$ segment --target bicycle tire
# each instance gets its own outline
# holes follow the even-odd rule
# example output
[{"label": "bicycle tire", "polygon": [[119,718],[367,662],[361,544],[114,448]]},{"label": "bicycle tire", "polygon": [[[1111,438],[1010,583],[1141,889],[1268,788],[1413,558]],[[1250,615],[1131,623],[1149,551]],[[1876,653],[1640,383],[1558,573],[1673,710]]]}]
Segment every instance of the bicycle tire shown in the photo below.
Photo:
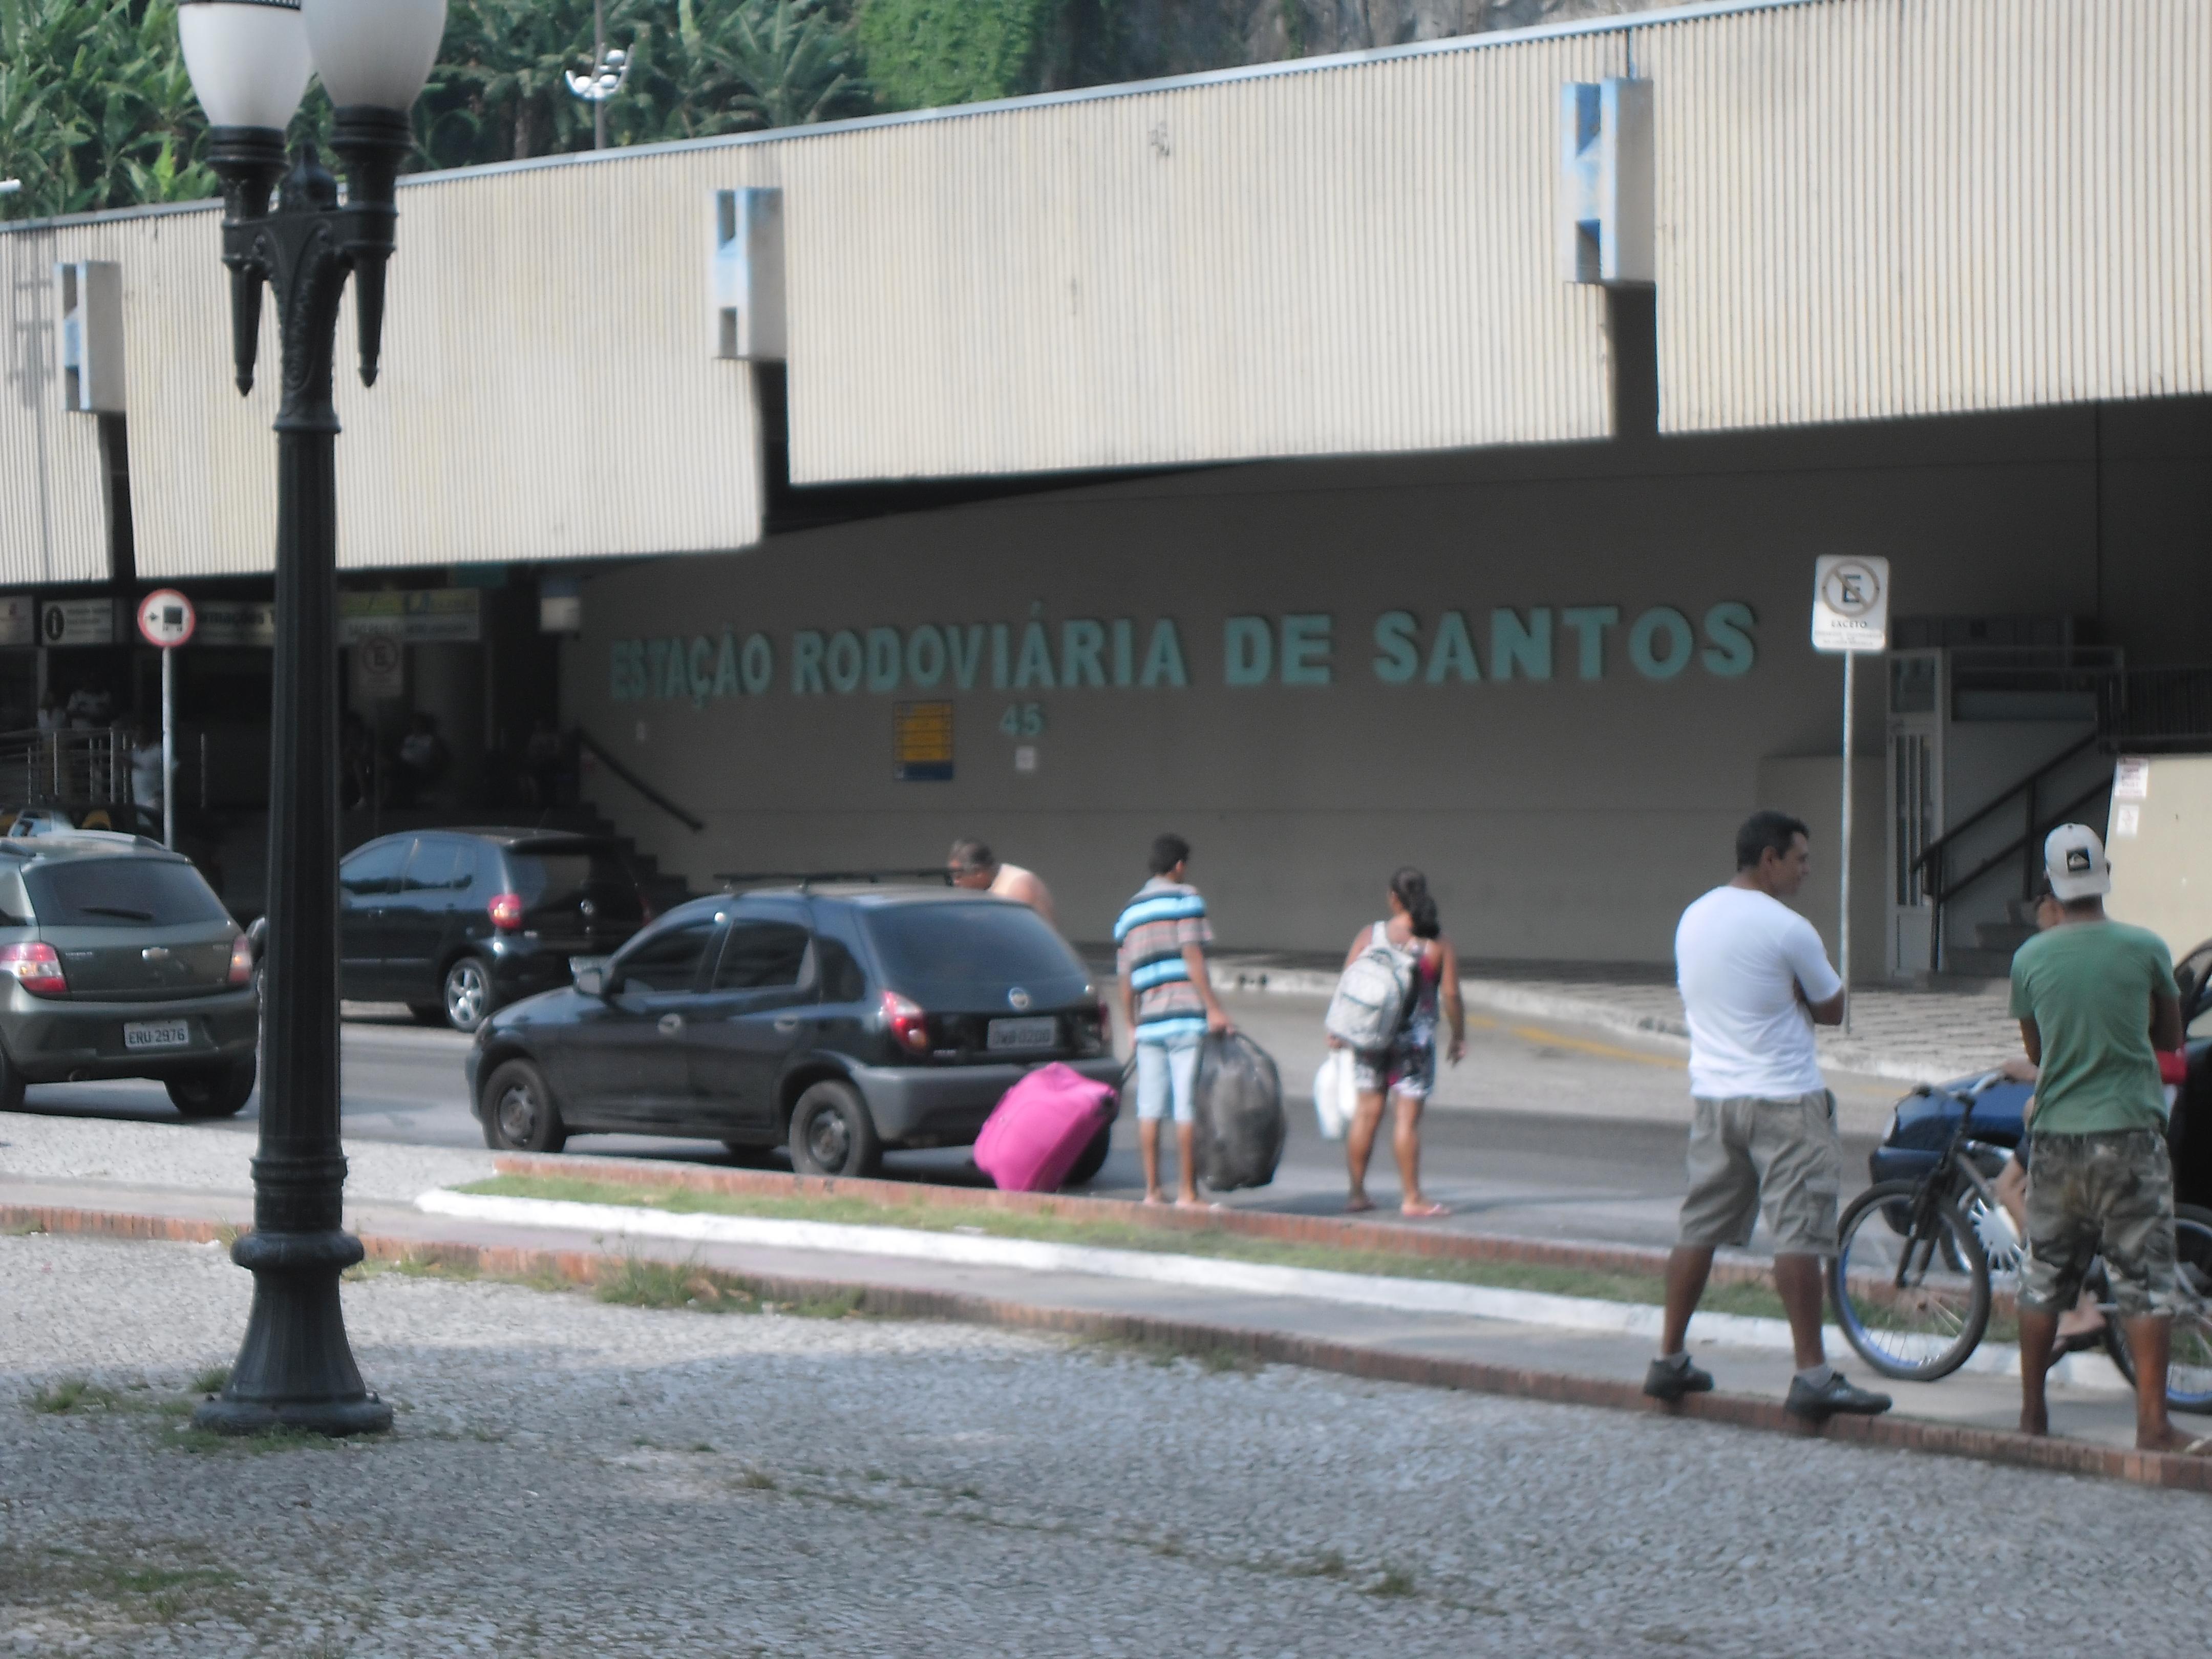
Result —
[{"label": "bicycle tire", "polygon": [[[2181,1290],[2196,1305],[2175,1315],[2171,1344],[2166,1397],[2169,1411],[2212,1415],[2212,1211],[2194,1205],[2176,1206],[2176,1267]],[[2104,1334],[2105,1350],[2131,1389],[2136,1378],[2122,1321],[2108,1316]]]},{"label": "bicycle tire", "polygon": [[[1930,1382],[1959,1370],[1982,1340],[1990,1318],[1991,1291],[1986,1255],[1972,1227],[1950,1201],[1936,1203],[1929,1210],[1936,1232],[1930,1237],[1925,1224],[1908,1233],[1919,1183],[1895,1180],[1869,1188],[1847,1209],[1839,1230],[1839,1247],[1830,1270],[1830,1289],[1839,1326],[1850,1346],[1869,1366],[1886,1377]],[[1964,1273],[1947,1270],[1943,1258],[1966,1264]],[[1898,1289],[1900,1267],[1906,1283]]]}]

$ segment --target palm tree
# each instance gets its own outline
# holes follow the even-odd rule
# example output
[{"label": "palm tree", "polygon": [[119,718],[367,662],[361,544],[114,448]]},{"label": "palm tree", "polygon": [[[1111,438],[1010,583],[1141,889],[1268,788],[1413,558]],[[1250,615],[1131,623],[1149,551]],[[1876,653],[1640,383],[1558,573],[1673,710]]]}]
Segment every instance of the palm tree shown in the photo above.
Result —
[{"label": "palm tree", "polygon": [[731,11],[723,50],[730,70],[743,88],[738,103],[767,128],[796,125],[866,112],[872,104],[866,86],[856,73],[851,33],[836,27],[823,9],[823,0],[750,0]]}]

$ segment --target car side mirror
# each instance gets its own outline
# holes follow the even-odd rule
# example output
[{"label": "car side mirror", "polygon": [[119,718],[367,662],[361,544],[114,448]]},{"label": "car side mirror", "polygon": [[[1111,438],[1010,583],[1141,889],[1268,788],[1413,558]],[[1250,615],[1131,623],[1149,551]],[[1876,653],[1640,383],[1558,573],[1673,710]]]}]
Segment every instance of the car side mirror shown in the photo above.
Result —
[{"label": "car side mirror", "polygon": [[618,988],[619,981],[611,975],[607,959],[603,957],[576,957],[570,960],[574,985],[580,994],[604,1000]]}]

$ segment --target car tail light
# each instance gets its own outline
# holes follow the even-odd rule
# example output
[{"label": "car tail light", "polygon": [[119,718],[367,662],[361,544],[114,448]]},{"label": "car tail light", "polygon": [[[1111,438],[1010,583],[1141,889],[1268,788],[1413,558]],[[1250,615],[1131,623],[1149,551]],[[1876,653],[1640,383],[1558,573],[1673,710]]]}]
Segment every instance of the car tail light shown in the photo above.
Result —
[{"label": "car tail light", "polygon": [[894,992],[885,991],[883,996],[882,1007],[885,1025],[902,1048],[918,1054],[928,1053],[931,1046],[925,1012],[913,1001]]},{"label": "car tail light", "polygon": [[509,892],[497,895],[490,900],[488,908],[490,919],[495,929],[507,932],[520,931],[523,925],[523,901],[519,894]]},{"label": "car tail light", "polygon": [[234,986],[246,985],[252,981],[254,965],[253,952],[250,939],[243,933],[233,941],[228,971],[228,982]]},{"label": "car tail light", "polygon": [[0,970],[15,975],[25,988],[36,995],[65,995],[70,989],[58,957],[52,946],[41,942],[0,946]]}]

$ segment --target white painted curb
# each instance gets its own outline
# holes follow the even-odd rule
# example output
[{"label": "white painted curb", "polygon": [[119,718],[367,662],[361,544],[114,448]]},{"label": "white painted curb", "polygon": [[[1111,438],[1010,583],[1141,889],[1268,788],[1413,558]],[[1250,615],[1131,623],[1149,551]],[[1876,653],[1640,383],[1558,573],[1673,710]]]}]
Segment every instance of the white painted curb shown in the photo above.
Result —
[{"label": "white painted curb", "polygon": [[[1069,1273],[1411,1312],[1446,1314],[1548,1328],[1658,1339],[1662,1310],[1656,1306],[1427,1280],[1288,1267],[1183,1255],[1127,1250],[901,1228],[663,1211],[647,1207],[464,1194],[441,1188],[420,1195],[416,1206],[425,1212],[511,1224],[619,1236],[875,1255],[962,1265]],[[1788,1352],[1792,1343],[1785,1321],[1702,1312],[1692,1322],[1692,1337],[1698,1344]],[[2018,1375],[2017,1348],[1984,1343],[1962,1368],[1976,1374]],[[2054,1371],[2053,1382],[2096,1388],[2089,1372]],[[2100,1356],[2071,1356],[2063,1364],[2094,1357],[2119,1387],[2118,1372]],[[1832,1350],[1845,1351],[1841,1333],[1831,1326],[1823,1333]]]}]

